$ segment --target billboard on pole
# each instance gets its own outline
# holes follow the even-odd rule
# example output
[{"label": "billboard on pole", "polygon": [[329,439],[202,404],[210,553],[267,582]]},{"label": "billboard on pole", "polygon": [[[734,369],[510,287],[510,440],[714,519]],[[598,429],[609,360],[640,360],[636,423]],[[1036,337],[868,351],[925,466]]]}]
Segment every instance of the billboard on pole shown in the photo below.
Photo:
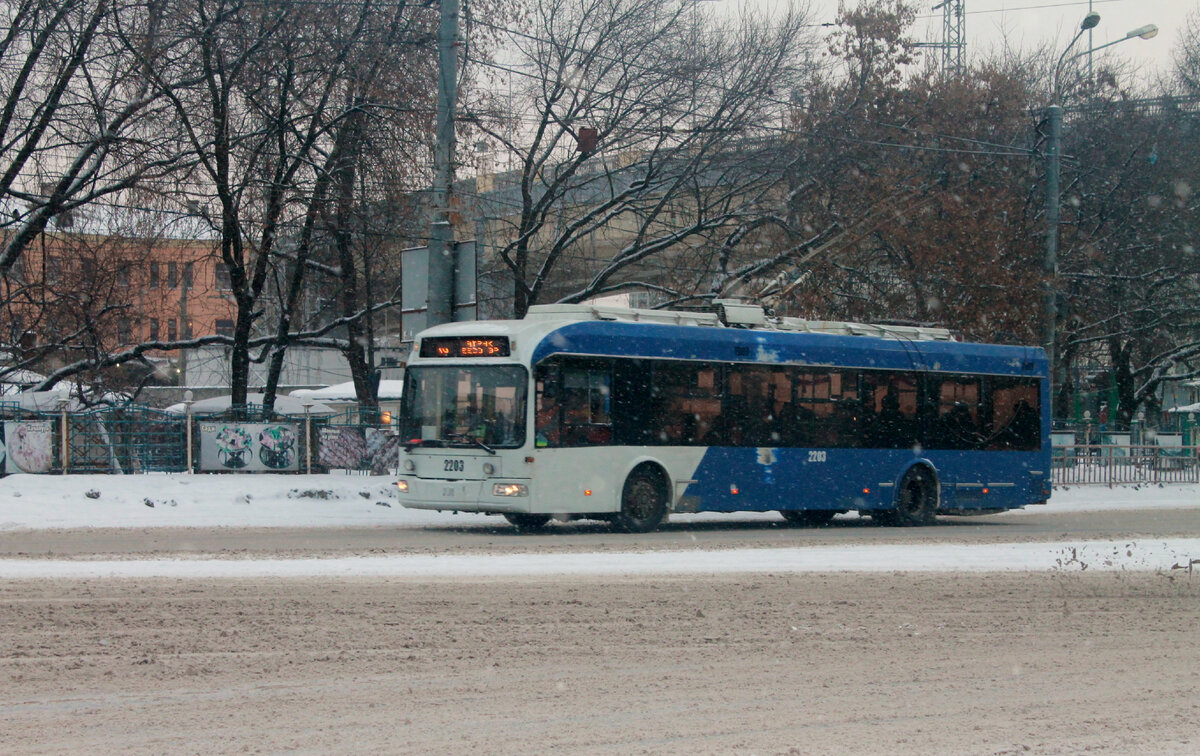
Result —
[{"label": "billboard on pole", "polygon": [[[402,275],[401,302],[402,341],[410,344],[417,333],[425,328],[428,296],[428,258],[429,250],[427,246],[407,249],[401,252]],[[478,245],[473,241],[456,242],[454,249],[455,263],[455,289],[453,309],[453,317],[456,322],[477,319],[477,293]]]}]

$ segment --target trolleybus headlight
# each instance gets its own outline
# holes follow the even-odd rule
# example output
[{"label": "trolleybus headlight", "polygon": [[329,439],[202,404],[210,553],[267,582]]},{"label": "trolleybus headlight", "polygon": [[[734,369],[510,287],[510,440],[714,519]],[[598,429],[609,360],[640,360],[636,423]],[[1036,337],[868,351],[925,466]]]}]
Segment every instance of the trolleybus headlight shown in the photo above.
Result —
[{"label": "trolleybus headlight", "polygon": [[482,468],[484,473],[488,475],[493,475],[495,472],[495,466],[491,462],[487,463],[484,463]]},{"label": "trolleybus headlight", "polygon": [[397,487],[401,493],[408,493],[409,489],[408,481],[404,480],[399,480],[395,483]]},{"label": "trolleybus headlight", "polygon": [[404,462],[404,470],[411,472],[415,471],[415,462],[411,459],[406,459]]},{"label": "trolleybus headlight", "polygon": [[497,483],[493,485],[492,493],[496,496],[518,496],[522,497],[528,495],[528,488],[526,485],[517,483]]}]

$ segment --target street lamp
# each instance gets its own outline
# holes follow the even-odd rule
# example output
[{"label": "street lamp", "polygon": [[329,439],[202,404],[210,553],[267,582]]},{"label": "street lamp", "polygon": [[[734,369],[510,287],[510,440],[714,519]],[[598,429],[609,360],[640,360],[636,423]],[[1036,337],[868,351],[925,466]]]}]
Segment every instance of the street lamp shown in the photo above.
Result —
[{"label": "street lamp", "polygon": [[305,436],[306,462],[305,466],[306,474],[312,475],[312,433],[311,410],[315,403],[306,398],[302,403],[305,415]]},{"label": "street lamp", "polygon": [[1060,218],[1060,183],[1061,139],[1063,108],[1057,104],[1060,96],[1059,77],[1064,62],[1134,38],[1149,39],[1157,35],[1158,27],[1153,24],[1148,24],[1128,32],[1125,37],[1068,57],[1071,50],[1085,31],[1089,31],[1098,25],[1101,16],[1093,11],[1085,16],[1078,31],[1059,58],[1053,71],[1052,84],[1052,103],[1046,110],[1048,130],[1046,156],[1046,208],[1047,228],[1044,260],[1043,305],[1044,331],[1043,346],[1047,354],[1050,372],[1052,418],[1054,406],[1056,382],[1056,365],[1055,354],[1057,307],[1057,288],[1056,284]]},{"label": "street lamp", "polygon": [[[1094,11],[1088,13],[1081,23],[1078,31],[1064,50],[1057,62],[1053,72],[1053,98],[1056,103],[1059,98],[1058,78],[1062,67],[1067,58],[1068,54],[1085,31],[1089,31],[1097,26],[1100,21],[1100,14]],[[1069,59],[1073,59],[1080,56],[1076,54]]]},{"label": "street lamp", "polygon": [[1088,55],[1088,76],[1091,77],[1092,72],[1091,68],[1092,54],[1097,51],[1128,40],[1136,38],[1147,40],[1157,36],[1159,30],[1156,24],[1147,24],[1130,31],[1126,33],[1125,37],[1097,46],[1091,48],[1084,53]]},{"label": "street lamp", "polygon": [[184,397],[183,402],[185,406],[186,424],[185,440],[186,446],[186,474],[193,474],[193,418],[194,392],[189,389],[184,392]]}]

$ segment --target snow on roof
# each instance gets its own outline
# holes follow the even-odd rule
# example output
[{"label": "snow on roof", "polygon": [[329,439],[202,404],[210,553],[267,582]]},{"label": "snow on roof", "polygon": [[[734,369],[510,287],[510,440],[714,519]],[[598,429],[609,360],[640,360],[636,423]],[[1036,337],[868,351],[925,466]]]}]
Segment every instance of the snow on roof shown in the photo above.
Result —
[{"label": "snow on roof", "polygon": [[17,393],[6,394],[2,401],[7,405],[16,405],[22,410],[33,412],[56,412],[61,410],[64,406],[59,402],[65,402],[68,411],[74,411],[82,407],[76,399],[70,398],[65,386],[60,385],[48,391],[28,391]]},{"label": "snow on roof", "polygon": [[[309,404],[307,411],[300,399],[284,396],[277,396],[274,405],[274,413],[278,415],[301,417],[307,414],[314,416],[335,415],[337,411],[321,403]],[[230,409],[232,396],[226,395],[192,402],[192,413],[197,416],[222,414]],[[177,414],[187,413],[187,402],[181,402],[165,408],[166,412]],[[264,395],[260,393],[247,393],[247,405],[262,405]]]},{"label": "snow on roof", "polygon": [[5,368],[0,367],[0,383],[24,385],[32,385],[40,383],[47,377],[34,371],[19,368],[6,371]]},{"label": "snow on roof", "polygon": [[1192,404],[1173,408],[1166,411],[1169,413],[1200,413],[1200,402]]},{"label": "snow on roof", "polygon": [[[317,389],[298,389],[290,392],[290,396],[298,398],[306,398],[323,401],[342,401],[357,402],[357,397],[353,382],[346,382]],[[379,381],[378,399],[383,401],[392,400],[397,400],[401,399],[403,380],[388,379]]]}]

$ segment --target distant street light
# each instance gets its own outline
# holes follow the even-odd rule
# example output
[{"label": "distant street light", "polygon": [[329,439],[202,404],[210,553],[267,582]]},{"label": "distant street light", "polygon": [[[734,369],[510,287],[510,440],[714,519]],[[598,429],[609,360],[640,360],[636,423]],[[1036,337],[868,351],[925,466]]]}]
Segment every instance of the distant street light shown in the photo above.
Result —
[{"label": "distant street light", "polygon": [[1060,218],[1060,189],[1061,137],[1063,108],[1057,104],[1060,98],[1059,77],[1064,63],[1084,55],[1090,55],[1097,50],[1136,38],[1150,39],[1158,34],[1158,26],[1148,24],[1128,32],[1123,38],[1068,56],[1071,50],[1085,31],[1089,31],[1098,25],[1101,16],[1094,11],[1088,13],[1080,24],[1079,30],[1060,56],[1053,71],[1052,84],[1052,103],[1046,109],[1048,129],[1046,156],[1046,172],[1047,202],[1046,207],[1047,227],[1045,253],[1043,262],[1044,348],[1048,358],[1050,373],[1052,418],[1057,384],[1056,353],[1057,288],[1056,284]]},{"label": "distant street light", "polygon": [[1097,26],[1100,21],[1100,14],[1095,12],[1089,12],[1081,22],[1079,30],[1064,50],[1057,62],[1053,72],[1052,88],[1052,97],[1054,104],[1060,99],[1059,76],[1063,65],[1066,60],[1073,59],[1087,52],[1067,58],[1068,54],[1085,31],[1089,31]]},{"label": "distant street light", "polygon": [[1091,78],[1092,74],[1092,54],[1097,51],[1128,40],[1136,38],[1147,40],[1157,36],[1159,30],[1156,24],[1147,24],[1126,33],[1125,37],[1100,45],[1091,48],[1085,52],[1073,57],[1079,57],[1085,54],[1088,56],[1088,77]]}]

